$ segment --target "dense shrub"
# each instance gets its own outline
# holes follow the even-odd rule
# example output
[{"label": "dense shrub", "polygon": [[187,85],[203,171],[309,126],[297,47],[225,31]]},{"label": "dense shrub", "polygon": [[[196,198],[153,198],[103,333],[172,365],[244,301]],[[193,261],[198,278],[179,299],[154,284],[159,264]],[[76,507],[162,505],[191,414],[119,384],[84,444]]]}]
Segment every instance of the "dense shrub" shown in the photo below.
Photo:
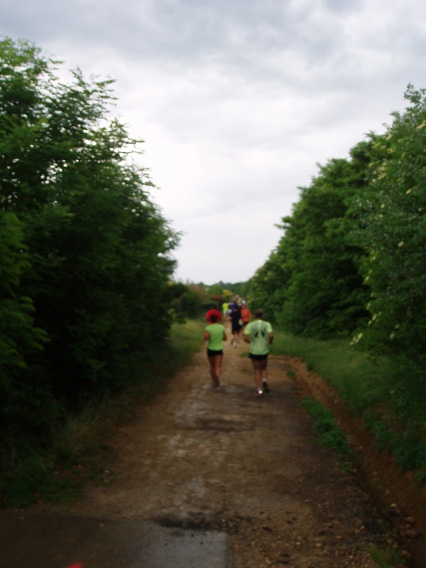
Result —
[{"label": "dense shrub", "polygon": [[0,289],[1,296],[0,341],[0,451],[12,447],[14,434],[32,439],[38,435],[40,443],[46,444],[50,427],[63,413],[91,397],[111,392],[122,387],[129,378],[129,360],[136,353],[148,353],[154,344],[166,337],[170,324],[168,286],[175,265],[169,254],[177,244],[178,238],[151,199],[149,191],[152,184],[144,169],[130,162],[129,155],[140,153],[140,141],[130,139],[123,125],[109,116],[109,108],[114,99],[111,90],[111,81],[86,81],[80,71],[74,71],[68,85],[54,75],[58,64],[42,56],[40,50],[27,42],[15,42],[7,38],[0,41]]}]

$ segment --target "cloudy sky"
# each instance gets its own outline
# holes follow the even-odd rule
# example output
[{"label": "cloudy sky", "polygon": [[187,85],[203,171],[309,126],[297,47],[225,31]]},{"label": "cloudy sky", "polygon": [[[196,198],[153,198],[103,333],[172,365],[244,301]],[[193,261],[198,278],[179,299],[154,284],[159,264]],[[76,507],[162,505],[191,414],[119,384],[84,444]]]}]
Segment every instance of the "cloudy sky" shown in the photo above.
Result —
[{"label": "cloudy sky", "polygon": [[371,131],[380,132],[392,121],[391,112],[405,109],[404,93],[409,82],[417,88],[426,87],[426,3],[418,0],[192,0],[30,0],[3,0],[0,35],[30,41],[42,49],[44,54],[63,60],[65,69],[80,68],[86,77],[115,78],[114,92],[118,99],[114,114],[127,124],[131,136],[144,139],[145,154],[139,159],[158,188],[151,195],[176,230],[183,233],[180,246],[175,255],[178,262],[176,278],[185,282],[237,282],[249,279],[277,246],[281,231],[275,226],[299,198],[298,186],[307,186],[318,171],[317,164],[348,156],[348,151]]}]

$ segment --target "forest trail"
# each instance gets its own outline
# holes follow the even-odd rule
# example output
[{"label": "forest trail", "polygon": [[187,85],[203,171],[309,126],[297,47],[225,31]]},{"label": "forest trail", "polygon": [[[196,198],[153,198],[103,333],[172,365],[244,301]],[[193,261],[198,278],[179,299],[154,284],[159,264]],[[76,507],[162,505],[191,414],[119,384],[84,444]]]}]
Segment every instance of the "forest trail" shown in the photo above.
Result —
[{"label": "forest trail", "polygon": [[[110,461],[97,485],[88,486],[82,500],[69,506],[41,507],[43,511],[116,520],[120,519],[150,521],[169,527],[224,531],[229,536],[233,568],[260,568],[269,566],[307,568],[377,567],[370,554],[371,548],[388,549],[395,545],[391,532],[379,516],[371,499],[364,491],[353,474],[341,471],[335,454],[314,442],[310,419],[301,405],[303,393],[297,378],[290,370],[291,360],[283,356],[270,356],[268,369],[271,392],[258,399],[254,395],[253,373],[250,360],[243,356],[249,347],[241,341],[236,349],[227,342],[220,389],[212,389],[205,351],[195,354],[192,363],[173,378],[165,392],[140,409],[136,417],[118,431],[111,443]],[[203,568],[210,567],[207,559]]]}]

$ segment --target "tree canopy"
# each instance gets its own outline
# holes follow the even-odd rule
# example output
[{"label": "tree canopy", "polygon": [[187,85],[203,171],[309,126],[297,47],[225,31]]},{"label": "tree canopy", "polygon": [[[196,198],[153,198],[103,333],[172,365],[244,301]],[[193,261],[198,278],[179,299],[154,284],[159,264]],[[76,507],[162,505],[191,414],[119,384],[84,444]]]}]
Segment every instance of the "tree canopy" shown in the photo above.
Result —
[{"label": "tree canopy", "polygon": [[308,187],[301,188],[300,200],[294,205],[291,215],[282,219],[283,234],[276,248],[250,281],[250,301],[258,304],[263,304],[271,318],[293,333],[322,338],[339,335],[355,336],[355,343],[361,342],[377,353],[386,353],[403,357],[417,368],[419,376],[424,376],[424,345],[426,314],[426,197],[425,186],[426,166],[424,149],[426,142],[426,91],[408,86],[405,96],[409,104],[403,113],[393,113],[393,120],[382,135],[371,133],[351,150],[347,159],[331,159],[325,166],[319,166],[319,172]]},{"label": "tree canopy", "polygon": [[154,187],[145,169],[135,164],[131,157],[141,153],[141,141],[130,138],[123,124],[109,115],[114,101],[111,81],[86,80],[80,70],[73,71],[69,83],[61,81],[56,74],[60,63],[47,58],[34,45],[5,38],[0,41],[0,286],[2,296],[0,326],[0,388],[2,401],[0,424],[3,435],[17,428],[28,434],[28,428],[47,422],[48,408],[53,405],[58,409],[73,407],[89,396],[110,392],[121,387],[127,379],[129,358],[136,353],[148,353],[154,344],[166,337],[169,327],[169,284],[175,264],[171,254],[179,239],[150,197],[150,190]]}]

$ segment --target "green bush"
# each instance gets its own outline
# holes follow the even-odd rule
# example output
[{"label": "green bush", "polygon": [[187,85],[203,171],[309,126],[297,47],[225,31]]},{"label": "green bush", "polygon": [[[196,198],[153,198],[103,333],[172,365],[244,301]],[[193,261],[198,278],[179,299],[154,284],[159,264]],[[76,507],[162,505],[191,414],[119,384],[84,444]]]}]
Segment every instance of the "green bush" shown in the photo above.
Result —
[{"label": "green bush", "polygon": [[38,48],[27,42],[15,42],[7,38],[0,41],[0,168],[2,175],[0,190],[0,393],[0,464],[20,461],[16,453],[25,454],[28,448],[45,453],[52,445],[56,430],[69,414],[86,405],[88,401],[114,395],[132,381],[133,361],[143,360],[166,340],[171,324],[169,313],[172,301],[167,292],[175,264],[170,255],[179,238],[151,200],[149,190],[153,185],[144,169],[131,163],[128,154],[141,154],[141,141],[132,139],[118,120],[110,117],[109,110],[114,100],[110,81],[86,81],[79,70],[72,72],[72,78],[67,85],[56,73],[59,64],[44,57]]},{"label": "green bush", "polygon": [[2,468],[0,479],[0,496],[8,505],[20,507],[28,506],[35,500],[50,502],[71,500],[78,496],[84,484],[99,474],[99,466],[108,450],[108,439],[112,436],[118,425],[134,416],[135,411],[164,389],[170,379],[179,369],[188,364],[192,354],[200,349],[203,342],[203,330],[204,324],[200,321],[188,321],[183,325],[173,324],[168,341],[158,347],[152,357],[148,358],[143,353],[139,359],[135,357],[131,365],[134,382],[119,393],[89,402],[80,410],[67,414],[62,420],[57,422],[52,430],[50,442],[43,447],[27,438],[10,438],[8,448],[0,457]]}]

